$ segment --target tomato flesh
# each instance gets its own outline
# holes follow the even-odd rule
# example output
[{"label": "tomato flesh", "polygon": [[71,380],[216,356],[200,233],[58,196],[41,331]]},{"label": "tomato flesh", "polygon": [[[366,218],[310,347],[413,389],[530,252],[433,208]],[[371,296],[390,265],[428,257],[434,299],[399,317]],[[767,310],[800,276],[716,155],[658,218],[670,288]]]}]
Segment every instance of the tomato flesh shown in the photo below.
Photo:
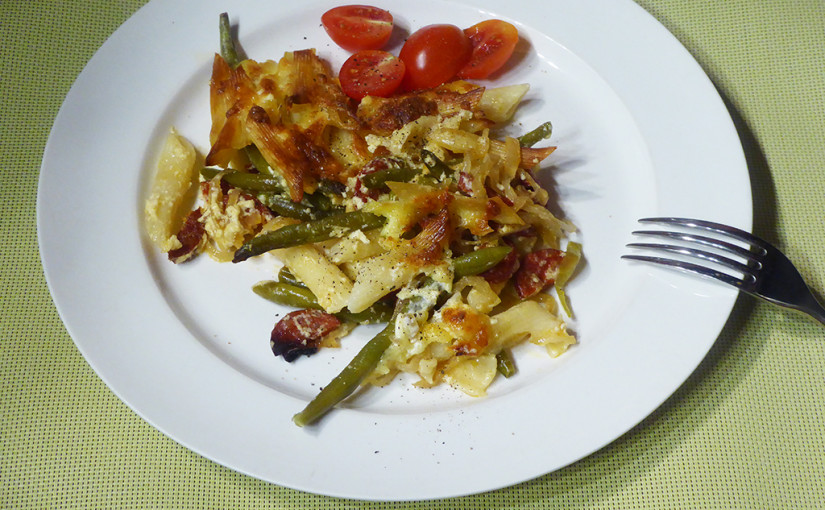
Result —
[{"label": "tomato flesh", "polygon": [[393,94],[400,86],[405,74],[405,63],[388,52],[380,50],[364,50],[354,54],[345,61],[339,73],[339,79],[342,89],[347,96],[360,101],[364,97],[368,95],[382,97],[387,97]]},{"label": "tomato flesh", "polygon": [[412,91],[432,88],[442,84],[455,77],[459,70],[463,68],[470,58],[472,53],[471,41],[459,27],[447,24],[437,24],[423,27],[410,35],[401,50],[399,57],[404,63],[407,70],[402,89]]},{"label": "tomato flesh", "polygon": [[469,60],[457,74],[461,79],[485,79],[498,70],[508,61],[514,51],[519,39],[518,30],[510,23],[500,20],[486,20],[470,27],[464,31],[472,45],[472,54]]},{"label": "tomato flesh", "polygon": [[342,48],[350,51],[371,50],[382,48],[390,38],[393,27],[393,16],[387,11],[376,7],[364,5],[347,5],[333,8],[323,14],[321,20],[324,27],[331,39]]}]

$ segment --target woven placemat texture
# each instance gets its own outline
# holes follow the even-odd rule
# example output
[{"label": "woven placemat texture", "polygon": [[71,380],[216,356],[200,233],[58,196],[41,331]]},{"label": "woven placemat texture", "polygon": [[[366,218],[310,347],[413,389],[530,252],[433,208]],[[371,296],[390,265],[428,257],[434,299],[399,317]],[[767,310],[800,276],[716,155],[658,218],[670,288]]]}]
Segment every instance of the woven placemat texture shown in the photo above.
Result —
[{"label": "woven placemat texture", "polygon": [[[471,497],[420,503],[367,503],[310,495],[255,480],[222,467],[185,449],[143,421],[109,391],[79,354],[58,317],[43,276],[37,247],[35,205],[40,161],[53,119],[77,74],[106,38],[145,2],[141,0],[79,0],[74,2],[5,0],[0,3],[0,129],[0,261],[0,336],[0,508],[273,508],[316,509],[649,508],[824,508],[825,488],[825,330],[806,319],[749,298],[740,298],[727,325],[708,357],[686,383],[661,408],[613,444],[567,468],[514,487]],[[742,139],[753,181],[756,232],[781,246],[820,294],[825,290],[825,4],[819,0],[760,0],[721,2],[714,0],[639,0],[640,4],[676,35],[701,64],[727,102]]]}]

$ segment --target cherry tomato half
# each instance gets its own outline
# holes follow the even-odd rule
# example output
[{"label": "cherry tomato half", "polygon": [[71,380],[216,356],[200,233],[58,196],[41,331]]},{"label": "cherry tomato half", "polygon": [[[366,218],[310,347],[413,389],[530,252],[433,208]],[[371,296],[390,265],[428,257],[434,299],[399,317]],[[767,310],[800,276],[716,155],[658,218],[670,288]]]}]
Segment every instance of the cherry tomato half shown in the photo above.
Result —
[{"label": "cherry tomato half", "polygon": [[469,28],[464,31],[472,43],[472,54],[468,63],[458,72],[458,76],[463,79],[483,79],[488,77],[503,66],[511,56],[519,40],[518,30],[510,23],[500,20],[486,20]]},{"label": "cherry tomato half", "polygon": [[404,90],[418,90],[436,87],[455,77],[459,70],[463,68],[469,60],[472,53],[472,46],[470,40],[461,29],[453,25],[445,24],[427,25],[411,34],[401,49],[399,56],[406,66],[407,71],[403,86]]},{"label": "cherry tomato half", "polygon": [[389,96],[399,88],[405,75],[405,64],[399,59],[386,51],[378,50],[365,50],[356,53],[346,60],[339,73],[339,79],[342,89],[346,95],[354,99],[359,100],[368,95],[383,97]]},{"label": "cherry tomato half", "polygon": [[347,5],[333,8],[322,15],[321,20],[324,27],[331,39],[342,48],[351,51],[355,51],[382,48],[387,42],[391,35],[393,27],[393,17],[388,11],[375,7],[364,5]]}]

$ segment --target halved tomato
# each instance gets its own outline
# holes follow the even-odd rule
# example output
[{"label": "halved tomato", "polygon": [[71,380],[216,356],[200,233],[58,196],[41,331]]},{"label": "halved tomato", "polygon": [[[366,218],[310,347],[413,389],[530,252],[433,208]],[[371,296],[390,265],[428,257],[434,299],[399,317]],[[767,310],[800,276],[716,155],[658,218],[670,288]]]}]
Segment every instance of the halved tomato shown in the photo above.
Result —
[{"label": "halved tomato", "polygon": [[472,54],[468,63],[456,74],[463,79],[483,79],[488,77],[503,66],[512,55],[519,39],[518,29],[508,22],[493,19],[481,22],[463,31],[470,40],[472,45]]},{"label": "halved tomato", "polygon": [[391,36],[393,25],[393,16],[387,11],[376,7],[364,5],[347,5],[333,8],[323,14],[321,20],[324,27],[331,39],[342,48],[351,51],[379,49],[385,45]]},{"label": "halved tomato", "polygon": [[388,52],[380,50],[364,50],[356,53],[346,60],[339,73],[339,79],[342,89],[347,96],[360,101],[364,97],[368,95],[382,97],[387,97],[393,94],[401,84],[405,74],[405,65],[403,61]]},{"label": "halved tomato", "polygon": [[433,88],[442,84],[455,77],[459,70],[469,61],[472,51],[472,46],[470,40],[461,29],[453,25],[445,24],[427,25],[411,34],[401,49],[399,57],[405,64],[407,71],[403,86],[404,90],[417,90]]}]

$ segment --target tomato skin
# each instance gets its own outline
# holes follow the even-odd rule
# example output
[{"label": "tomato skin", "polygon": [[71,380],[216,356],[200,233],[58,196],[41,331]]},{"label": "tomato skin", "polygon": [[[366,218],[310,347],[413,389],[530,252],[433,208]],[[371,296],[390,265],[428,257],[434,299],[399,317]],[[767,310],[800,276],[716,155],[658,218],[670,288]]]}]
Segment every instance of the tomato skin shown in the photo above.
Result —
[{"label": "tomato skin", "polygon": [[480,274],[487,282],[493,284],[506,282],[517,272],[520,267],[519,254],[514,248],[501,262],[492,268]]},{"label": "tomato skin", "polygon": [[373,50],[382,48],[390,38],[393,27],[393,16],[387,11],[376,7],[365,5],[346,5],[333,8],[323,14],[321,20],[324,27],[331,39],[342,48],[350,51]]},{"label": "tomato skin", "polygon": [[464,31],[472,45],[472,54],[467,64],[458,72],[458,76],[463,79],[485,79],[498,70],[508,61],[514,51],[519,39],[518,31],[515,26],[505,21],[493,19],[481,22],[469,28]]},{"label": "tomato skin", "polygon": [[514,286],[519,296],[523,299],[531,297],[537,294],[545,287],[554,283],[559,273],[559,269],[564,256],[564,252],[552,248],[548,248],[527,254],[523,259],[520,266],[515,274]]},{"label": "tomato skin", "polygon": [[341,322],[336,316],[320,310],[310,309],[292,311],[277,322],[271,334],[270,343],[273,354],[283,357],[287,362],[291,362],[302,355],[311,355],[317,352],[322,339],[340,326]]},{"label": "tomato skin", "polygon": [[405,63],[388,52],[380,50],[364,50],[354,54],[345,61],[339,73],[339,79],[342,89],[347,96],[359,101],[368,95],[383,97],[387,97],[393,94],[400,86],[405,74]]},{"label": "tomato skin", "polygon": [[402,87],[405,90],[411,91],[432,88],[440,85],[455,77],[458,72],[469,60],[472,53],[472,46],[470,40],[461,29],[453,25],[445,24],[427,25],[411,34],[401,49],[399,57],[406,65],[407,72]]}]

